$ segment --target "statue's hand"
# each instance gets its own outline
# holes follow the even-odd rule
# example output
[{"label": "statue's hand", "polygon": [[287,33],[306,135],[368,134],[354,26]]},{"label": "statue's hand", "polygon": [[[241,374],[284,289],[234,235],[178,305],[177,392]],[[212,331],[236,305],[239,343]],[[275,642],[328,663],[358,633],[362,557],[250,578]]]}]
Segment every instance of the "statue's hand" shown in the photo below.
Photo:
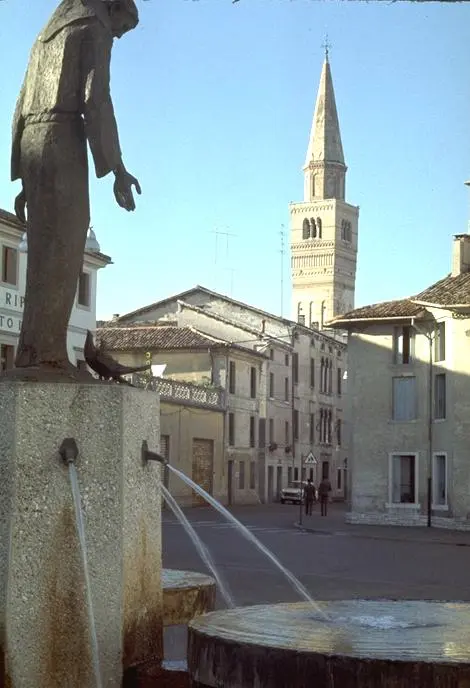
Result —
[{"label": "statue's hand", "polygon": [[117,202],[120,206],[128,211],[132,211],[136,208],[132,188],[135,185],[136,192],[140,195],[141,193],[141,188],[138,180],[126,171],[124,167],[115,172],[114,193]]},{"label": "statue's hand", "polygon": [[25,212],[26,204],[26,197],[24,189],[18,194],[15,200],[14,206],[15,210],[15,213],[17,217],[21,222],[26,223],[26,216]]}]

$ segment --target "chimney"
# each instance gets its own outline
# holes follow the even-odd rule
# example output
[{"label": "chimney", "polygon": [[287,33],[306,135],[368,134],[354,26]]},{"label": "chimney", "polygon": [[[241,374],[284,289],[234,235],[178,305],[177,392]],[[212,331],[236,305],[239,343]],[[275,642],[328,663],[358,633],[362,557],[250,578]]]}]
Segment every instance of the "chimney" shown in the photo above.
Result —
[{"label": "chimney", "polygon": [[119,320],[120,314],[113,314],[112,318],[112,322],[117,322]]},{"label": "chimney", "polygon": [[459,275],[470,271],[470,234],[459,234],[454,236],[452,255],[452,277],[455,277]]}]

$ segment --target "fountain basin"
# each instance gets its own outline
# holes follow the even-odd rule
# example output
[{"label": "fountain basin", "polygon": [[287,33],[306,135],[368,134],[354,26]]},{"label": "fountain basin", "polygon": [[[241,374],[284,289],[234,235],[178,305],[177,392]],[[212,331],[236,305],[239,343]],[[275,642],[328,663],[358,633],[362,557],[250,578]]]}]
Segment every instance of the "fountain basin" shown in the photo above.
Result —
[{"label": "fountain basin", "polygon": [[[222,686],[226,688],[297,688],[309,686],[321,688],[467,688],[470,684],[470,604],[412,601],[381,601],[355,600],[346,601],[318,602],[319,611],[307,603],[251,607],[213,612],[193,620],[189,626],[188,651],[188,666],[193,688]],[[329,620],[325,621],[323,613],[328,614]]]},{"label": "fountain basin", "polygon": [[162,569],[163,600],[163,620],[164,626],[179,625],[186,624],[197,616],[211,611],[215,608],[216,590],[215,580],[211,577],[197,572],[168,569]]}]

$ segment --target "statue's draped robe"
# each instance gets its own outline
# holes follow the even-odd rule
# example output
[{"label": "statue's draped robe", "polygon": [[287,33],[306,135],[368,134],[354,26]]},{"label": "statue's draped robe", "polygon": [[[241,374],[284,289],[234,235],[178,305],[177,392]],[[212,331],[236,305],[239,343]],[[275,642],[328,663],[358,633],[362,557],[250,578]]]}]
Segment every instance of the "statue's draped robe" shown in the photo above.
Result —
[{"label": "statue's draped robe", "polygon": [[26,196],[28,220],[27,228],[28,244],[27,282],[23,323],[16,359],[16,366],[52,365],[65,368],[69,366],[66,343],[67,329],[82,266],[85,243],[90,220],[86,139],[93,155],[97,176],[101,178],[117,167],[121,160],[117,128],[110,93],[110,62],[113,39],[106,17],[101,16],[78,0],[64,0],[32,48],[29,65],[17,105],[13,126],[12,179],[22,179]]}]

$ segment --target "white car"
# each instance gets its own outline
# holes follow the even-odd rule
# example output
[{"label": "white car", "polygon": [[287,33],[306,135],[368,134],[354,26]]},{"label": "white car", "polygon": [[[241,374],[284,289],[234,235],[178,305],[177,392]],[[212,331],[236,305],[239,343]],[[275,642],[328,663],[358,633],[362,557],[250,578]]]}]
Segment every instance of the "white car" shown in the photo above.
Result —
[{"label": "white car", "polygon": [[303,502],[303,495],[304,489],[306,482],[297,481],[293,481],[289,487],[283,488],[282,487],[280,500],[282,504],[287,503],[298,504]]}]

